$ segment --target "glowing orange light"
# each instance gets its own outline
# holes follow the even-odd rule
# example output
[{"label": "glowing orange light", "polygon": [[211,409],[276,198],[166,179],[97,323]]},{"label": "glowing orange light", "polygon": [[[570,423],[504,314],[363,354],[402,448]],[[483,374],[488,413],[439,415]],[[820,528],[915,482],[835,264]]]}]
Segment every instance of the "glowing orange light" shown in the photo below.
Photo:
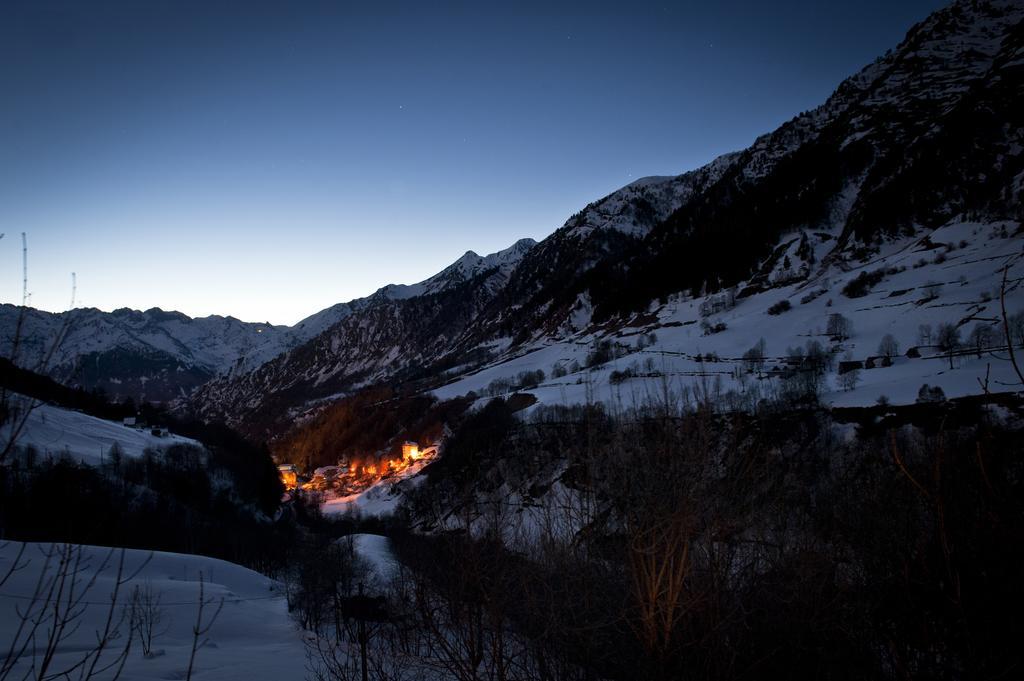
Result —
[{"label": "glowing orange light", "polygon": [[286,489],[290,490],[296,488],[298,483],[296,466],[289,464],[283,464],[278,466],[279,474],[281,480]]},{"label": "glowing orange light", "polygon": [[422,456],[417,443],[406,441],[402,446],[402,451],[403,459],[410,461],[414,461],[420,459]]}]

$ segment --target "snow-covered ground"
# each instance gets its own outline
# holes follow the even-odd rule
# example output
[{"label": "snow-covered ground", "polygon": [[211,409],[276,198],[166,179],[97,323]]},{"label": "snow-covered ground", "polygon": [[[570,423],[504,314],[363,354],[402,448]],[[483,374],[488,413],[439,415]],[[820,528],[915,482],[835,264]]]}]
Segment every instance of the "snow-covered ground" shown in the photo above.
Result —
[{"label": "snow-covered ground", "polygon": [[[589,327],[589,308],[582,300],[574,324],[581,331],[556,339],[546,338],[513,357],[508,357],[433,391],[438,398],[447,399],[473,392],[482,393],[495,378],[514,378],[522,371],[544,370],[547,379],[538,387],[527,390],[542,404],[578,404],[590,401],[626,408],[662,398],[667,389],[675,394],[707,388],[742,393],[757,385],[767,389],[769,380],[747,375],[740,380],[735,375],[744,353],[765,338],[768,366],[780,363],[790,347],[802,347],[811,339],[833,349],[837,364],[849,352],[850,359],[862,361],[877,356],[881,338],[889,333],[899,342],[899,356],[891,367],[861,370],[854,390],[843,390],[835,370],[826,377],[824,400],[838,406],[873,404],[883,394],[894,403],[913,403],[923,383],[941,387],[948,398],[981,393],[979,382],[989,374],[989,388],[994,392],[1013,390],[1018,382],[1004,350],[955,358],[953,370],[937,348],[920,343],[920,326],[929,325],[934,333],[942,323],[958,325],[965,344],[975,324],[1000,321],[999,296],[1002,266],[1023,250],[1014,223],[955,223],[915,237],[885,244],[876,256],[855,266],[814,266],[811,277],[736,300],[736,306],[702,317],[701,304],[714,297],[677,297],[651,311],[655,319],[609,334]],[[624,355],[603,365],[553,378],[553,367],[583,366],[594,342],[603,338],[624,346]],[[888,271],[866,296],[851,298],[840,293],[844,286],[862,272]],[[841,343],[831,343],[826,330],[830,314],[840,314],[852,321],[853,335]],[[1008,314],[1024,311],[1024,288],[1018,281],[1007,294]],[[815,263],[822,263],[835,243],[833,234],[814,243]],[[629,369],[642,375],[613,384],[609,379],[612,373]],[[792,241],[785,255],[799,266],[794,234],[782,241]],[[942,288],[937,298],[926,301],[925,287],[933,282]],[[792,308],[780,314],[767,314],[770,307],[787,300]],[[722,331],[705,335],[701,324],[704,319],[711,325],[725,324]],[[1024,263],[1019,259],[1010,276],[1011,282],[1024,276]],[[637,340],[650,333],[656,334],[656,342],[638,349]],[[920,358],[905,357],[907,349],[920,345]],[[1006,344],[997,328],[997,344]],[[717,361],[707,361],[707,354],[717,355]],[[782,263],[772,275],[781,275]]]},{"label": "snow-covered ground", "polygon": [[389,538],[381,535],[360,533],[350,536],[354,544],[354,548],[357,555],[364,560],[372,573],[374,579],[381,588],[386,587],[396,575],[398,563],[392,551]]},{"label": "snow-covered ground", "polygon": [[381,517],[393,513],[402,499],[402,491],[418,484],[423,479],[416,477],[433,457],[418,460],[398,474],[384,478],[359,493],[340,497],[328,495],[321,508],[327,515],[336,515],[348,513],[357,513],[361,515]]},{"label": "snow-covered ground", "polygon": [[[204,622],[223,600],[224,606],[205,637],[209,642],[197,652],[192,678],[226,681],[297,679],[304,677],[304,643],[289,616],[285,599],[270,579],[232,563],[200,556],[125,550],[125,575],[138,574],[120,588],[114,620],[121,616],[120,604],[128,604],[133,587],[148,588],[160,596],[161,623],[157,626],[152,655],[146,658],[136,640],[129,652],[121,679],[138,680],[184,679],[189,660],[199,600],[199,581],[202,574],[206,599],[212,602],[205,609]],[[120,551],[96,547],[81,547],[83,562],[80,574],[81,616],[75,621],[81,625],[58,645],[50,672],[62,671],[75,664],[96,643],[96,632],[103,629],[115,583]],[[19,612],[32,607],[32,597],[45,562],[44,554],[51,544],[27,544],[17,569],[0,589],[0,664],[12,643],[24,640],[25,630],[18,638]],[[0,542],[0,579],[7,573],[23,544],[17,542]],[[30,645],[16,662],[10,678],[22,678],[34,659]],[[98,668],[116,659],[125,642],[120,637],[103,653]],[[36,633],[39,646],[49,623],[45,621]],[[37,649],[34,661],[39,662],[43,651]],[[46,574],[56,575],[53,564]],[[111,678],[110,673],[97,678]]]},{"label": "snow-covered ground", "polygon": [[[79,412],[33,401],[34,406],[18,437],[17,444],[23,446],[34,445],[41,457],[65,455],[82,462],[95,465],[108,456],[111,448],[116,441],[125,456],[140,457],[146,448],[162,449],[175,444],[200,445],[195,440],[172,434],[164,437],[154,436],[149,429],[142,430],[125,426],[119,423],[98,418]],[[5,438],[9,435],[5,429],[0,435]],[[17,397],[23,404],[26,398]]]},{"label": "snow-covered ground", "polygon": [[[676,297],[653,309],[640,324],[610,332],[590,326],[588,301],[581,300],[575,318],[577,332],[546,338],[432,391],[441,400],[477,392],[479,405],[492,398],[488,386],[498,379],[516,379],[522,372],[544,371],[542,384],[525,390],[538,399],[525,415],[543,405],[603,403],[613,409],[624,410],[700,392],[770,395],[780,383],[766,369],[783,366],[788,351],[815,340],[831,351],[835,365],[825,378],[822,399],[835,406],[872,406],[883,396],[894,404],[914,403],[923,384],[940,387],[948,398],[980,394],[985,380],[993,393],[1022,389],[1008,359],[1000,326],[993,326],[993,351],[966,353],[969,335],[976,324],[1001,324],[1000,295],[1003,266],[1023,251],[1015,223],[958,223],[883,245],[879,253],[851,268],[844,260],[822,267],[835,243],[835,234],[814,237],[810,277],[736,300],[735,306],[702,316],[701,306],[715,297]],[[402,481],[385,480],[357,495],[328,499],[323,508],[328,514],[355,511],[376,517],[393,512],[402,500],[401,488],[419,484],[416,467],[403,473]],[[966,351],[953,359],[953,369],[935,342],[921,343],[921,326],[930,327],[933,337],[940,324],[957,325]],[[547,522],[538,508],[524,510],[512,502],[506,530],[529,536],[537,523]],[[1010,315],[1024,311],[1024,260],[1016,259],[1005,304]],[[602,340],[612,341],[623,355],[591,370],[584,367],[595,343]],[[875,368],[860,370],[853,390],[841,384],[837,363],[848,359],[862,362],[875,357]],[[846,284],[865,272],[886,272],[866,295],[852,298],[841,293]],[[770,277],[785,280],[784,266],[800,267],[797,234],[782,239],[787,249]],[[764,338],[766,370],[759,375],[745,372],[742,355]],[[836,342],[827,333],[829,315],[840,314],[853,324],[850,338]],[[879,362],[879,343],[888,333],[896,339],[900,350],[888,368]],[[791,309],[780,314],[768,314],[769,309],[787,300]],[[701,323],[726,326],[718,333],[706,334]],[[637,375],[612,382],[612,372],[631,372]],[[930,300],[930,283],[941,284],[938,296]],[[910,347],[918,347],[918,357],[907,357]],[[556,378],[555,366],[569,372]]]}]

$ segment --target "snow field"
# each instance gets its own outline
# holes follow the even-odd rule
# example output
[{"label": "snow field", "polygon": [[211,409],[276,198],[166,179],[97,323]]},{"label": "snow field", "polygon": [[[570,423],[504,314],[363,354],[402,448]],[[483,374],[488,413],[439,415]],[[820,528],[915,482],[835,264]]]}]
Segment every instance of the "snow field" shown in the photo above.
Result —
[{"label": "snow field", "polygon": [[[543,370],[548,377],[539,387],[527,390],[542,404],[580,404],[591,401],[625,409],[662,398],[666,387],[674,393],[712,388],[742,392],[761,381],[750,375],[742,382],[733,377],[744,353],[764,337],[769,367],[785,357],[789,347],[803,347],[811,339],[836,350],[833,357],[838,363],[848,351],[852,359],[862,361],[876,356],[880,340],[891,333],[899,343],[899,356],[892,366],[861,370],[858,385],[851,391],[842,390],[834,370],[826,377],[824,400],[837,406],[869,405],[883,395],[896,404],[913,402],[922,383],[940,386],[948,398],[980,393],[987,371],[993,392],[1011,390],[1018,381],[1004,352],[987,352],[980,358],[970,355],[955,358],[953,370],[936,347],[921,347],[921,358],[905,358],[907,349],[918,345],[920,325],[958,324],[964,343],[975,323],[1000,321],[999,294],[1002,266],[1021,253],[1020,239],[1000,237],[1003,226],[1011,236],[1018,226],[1014,223],[954,223],[928,233],[927,241],[921,235],[884,245],[879,254],[847,271],[829,265],[801,282],[780,286],[737,300],[735,307],[707,316],[709,324],[725,323],[726,329],[706,336],[701,329],[701,304],[713,296],[675,299],[653,311],[658,321],[608,334],[590,328],[564,338],[539,340],[520,355],[508,356],[433,391],[441,400],[484,390],[496,378],[515,378],[521,371]],[[553,366],[583,365],[593,343],[601,338],[632,346],[625,355],[603,365],[557,378],[551,376]],[[890,273],[865,296],[851,299],[840,292],[846,284],[860,274],[883,269]],[[853,323],[852,337],[838,344],[831,341],[825,330],[830,314],[841,314]],[[1008,314],[1024,311],[1024,285],[1010,289],[1006,300]],[[639,366],[641,375],[614,385],[608,380],[613,371],[622,371]],[[834,242],[827,239],[815,245],[816,262],[823,262]],[[656,343],[639,350],[634,345],[639,336],[653,332],[658,337]],[[942,285],[938,298],[925,302],[925,286],[932,282]],[[785,300],[792,308],[778,315],[768,314],[768,309]],[[1022,277],[1020,260],[1010,276]],[[712,353],[721,361],[699,361]],[[950,252],[931,244],[950,244]]]},{"label": "snow field", "polygon": [[[124,550],[124,575],[135,576],[120,588],[114,613],[117,620],[134,587],[148,588],[160,596],[161,619],[150,658],[144,656],[137,641],[133,642],[121,678],[133,680],[183,679],[188,666],[198,608],[200,574],[208,604],[204,611],[204,624],[223,600],[223,607],[205,637],[209,642],[197,652],[192,678],[216,680],[290,679],[303,677],[304,648],[302,638],[289,617],[285,599],[273,581],[251,570],[220,560],[198,556],[134,550]],[[82,601],[78,628],[59,645],[50,671],[63,670],[73,665],[96,643],[96,632],[103,629],[117,575],[120,550],[88,546],[80,547],[82,558],[79,585]],[[16,638],[20,621],[16,607],[23,612],[32,604],[32,595],[42,573],[46,581],[58,572],[52,562],[44,574],[45,554],[50,544],[24,544],[12,541],[0,543],[0,578],[8,572],[24,546],[17,569],[0,589],[0,662]],[[31,645],[15,662],[11,678],[20,678],[33,662]],[[115,659],[125,643],[121,637],[103,653],[99,667]],[[112,673],[97,678],[112,678]],[[48,627],[45,621],[40,632]]]},{"label": "snow field", "polygon": [[[195,440],[172,434],[165,437],[154,436],[148,429],[140,430],[71,410],[33,401],[36,406],[31,412],[18,438],[18,444],[23,447],[31,445],[36,448],[41,457],[66,455],[77,461],[92,465],[102,463],[109,455],[111,447],[117,443],[125,456],[140,457],[146,448],[162,449],[175,444],[201,445]],[[6,437],[9,433],[3,432],[0,436]]]}]

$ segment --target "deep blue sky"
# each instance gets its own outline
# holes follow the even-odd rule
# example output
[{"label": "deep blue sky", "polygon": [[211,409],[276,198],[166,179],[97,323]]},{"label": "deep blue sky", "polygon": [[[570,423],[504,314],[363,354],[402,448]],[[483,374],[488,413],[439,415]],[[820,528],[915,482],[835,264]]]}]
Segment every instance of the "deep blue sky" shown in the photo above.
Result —
[{"label": "deep blue sky", "polygon": [[246,320],[291,323],[328,305],[370,293],[383,284],[421,281],[470,249],[485,255],[527,235],[541,240],[587,203],[643,175],[680,173],[752,142],[755,137],[824,100],[840,81],[898,42],[910,26],[944,3],[935,0],[820,2],[529,3],[256,2],[3,0],[0,4],[0,233],[0,302],[21,301],[20,232],[28,232],[31,305],[55,311],[67,308],[72,270],[78,274],[78,303],[103,309],[163,307],[194,315],[229,314]]}]

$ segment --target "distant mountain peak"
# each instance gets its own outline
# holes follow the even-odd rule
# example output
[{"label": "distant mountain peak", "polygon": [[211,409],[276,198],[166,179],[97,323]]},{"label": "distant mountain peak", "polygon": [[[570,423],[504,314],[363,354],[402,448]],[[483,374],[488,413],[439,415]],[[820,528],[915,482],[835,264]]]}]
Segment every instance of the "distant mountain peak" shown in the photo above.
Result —
[{"label": "distant mountain peak", "polygon": [[389,284],[382,287],[369,296],[337,304],[316,313],[300,321],[292,328],[302,340],[308,340],[318,335],[358,310],[386,301],[406,300],[415,297],[439,292],[465,281],[480,273],[501,266],[508,276],[522,258],[537,243],[532,239],[523,237],[509,247],[486,256],[481,256],[472,250],[468,250],[454,262],[426,280],[412,284]]},{"label": "distant mountain peak", "polygon": [[507,248],[482,257],[473,250],[468,250],[454,262],[436,274],[423,281],[413,284],[390,284],[378,290],[374,296],[392,300],[400,300],[439,292],[494,268],[501,268],[503,275],[508,276],[528,252],[536,245],[536,241],[530,238],[522,238]]}]

